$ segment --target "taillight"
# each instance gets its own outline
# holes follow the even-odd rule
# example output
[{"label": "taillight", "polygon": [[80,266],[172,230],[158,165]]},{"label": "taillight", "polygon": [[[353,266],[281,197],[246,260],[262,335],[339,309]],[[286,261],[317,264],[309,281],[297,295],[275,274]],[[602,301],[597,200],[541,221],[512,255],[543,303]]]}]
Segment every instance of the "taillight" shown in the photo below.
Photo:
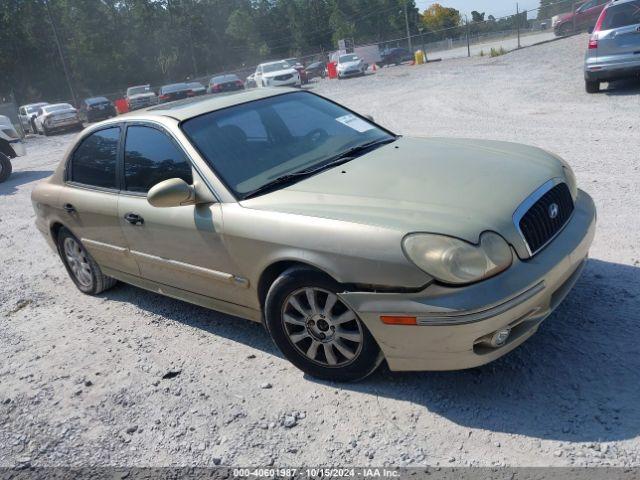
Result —
[{"label": "taillight", "polygon": [[240,87],[243,86],[243,82],[241,80],[237,80],[235,81],[236,85],[236,86]]},{"label": "taillight", "polygon": [[164,94],[159,97],[161,101],[162,100],[166,100],[170,98],[171,97],[167,94]]},{"label": "taillight", "polygon": [[593,37],[589,39],[588,48],[591,49],[597,49],[598,47],[598,39],[595,37]]},{"label": "taillight", "polygon": [[213,90],[211,91],[219,91],[220,89],[220,85],[218,84],[214,84],[211,89]]},{"label": "taillight", "polygon": [[195,95],[196,94],[192,91],[194,90],[190,90],[187,92],[187,96],[190,97]]}]

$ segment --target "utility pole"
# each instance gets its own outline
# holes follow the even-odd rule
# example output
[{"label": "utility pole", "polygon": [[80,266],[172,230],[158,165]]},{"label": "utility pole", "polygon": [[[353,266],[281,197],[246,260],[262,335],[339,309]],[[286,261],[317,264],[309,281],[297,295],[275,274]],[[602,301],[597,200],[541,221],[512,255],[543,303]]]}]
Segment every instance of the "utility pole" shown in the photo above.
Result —
[{"label": "utility pole", "polygon": [[408,0],[405,0],[403,4],[404,8],[404,12],[406,31],[407,36],[408,40],[408,47],[410,52],[413,53],[412,41],[411,38],[409,25],[408,12]]},{"label": "utility pole", "polygon": [[52,15],[48,1],[49,0],[45,0],[44,2],[47,12],[48,17],[52,26],[54,37],[57,47],[66,80],[72,99],[74,106],[78,107],[77,99],[71,83],[70,77],[65,58],[63,52],[61,44],[55,22]]},{"label": "utility pole", "polygon": [[520,20],[519,5],[520,4],[516,3],[516,13],[517,33],[517,37],[518,41],[517,48],[520,49],[521,47],[520,28]]},{"label": "utility pole", "polygon": [[465,15],[466,27],[466,37],[467,43],[468,57],[471,57],[470,46],[470,28],[469,24],[468,17],[469,16]]}]

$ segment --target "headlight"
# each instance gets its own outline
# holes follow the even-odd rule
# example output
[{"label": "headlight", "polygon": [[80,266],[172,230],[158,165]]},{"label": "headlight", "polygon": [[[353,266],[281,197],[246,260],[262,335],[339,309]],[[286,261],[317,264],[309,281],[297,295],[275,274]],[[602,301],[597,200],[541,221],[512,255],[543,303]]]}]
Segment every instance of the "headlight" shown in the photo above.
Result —
[{"label": "headlight", "polygon": [[467,284],[491,277],[508,268],[513,261],[511,248],[501,236],[492,232],[486,232],[481,235],[479,245],[475,245],[456,238],[441,235],[418,233],[407,235],[403,241],[403,249],[408,258],[421,269],[439,281],[449,284]]},{"label": "headlight", "polygon": [[575,175],[571,167],[567,163],[563,161],[563,170],[565,174],[565,178],[571,194],[572,198],[576,200],[577,194],[577,183]]}]

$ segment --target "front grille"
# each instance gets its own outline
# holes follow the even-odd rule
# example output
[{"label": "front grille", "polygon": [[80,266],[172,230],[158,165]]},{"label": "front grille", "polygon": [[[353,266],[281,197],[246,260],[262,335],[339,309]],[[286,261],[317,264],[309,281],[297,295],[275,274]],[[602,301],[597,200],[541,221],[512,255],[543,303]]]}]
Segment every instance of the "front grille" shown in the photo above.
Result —
[{"label": "front grille", "polygon": [[283,75],[280,75],[273,78],[278,81],[282,81],[289,80],[291,77],[292,79],[292,74],[287,74]]},{"label": "front grille", "polygon": [[552,188],[536,201],[522,217],[519,222],[519,227],[532,255],[542,248],[559,232],[569,219],[573,211],[574,207],[573,201],[568,186],[564,183],[560,183]]}]

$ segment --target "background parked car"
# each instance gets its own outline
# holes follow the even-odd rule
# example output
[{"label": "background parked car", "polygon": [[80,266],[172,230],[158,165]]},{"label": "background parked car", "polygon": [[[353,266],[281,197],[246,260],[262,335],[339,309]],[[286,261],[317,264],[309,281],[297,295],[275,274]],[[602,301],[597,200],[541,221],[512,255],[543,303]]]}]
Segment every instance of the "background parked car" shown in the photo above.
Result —
[{"label": "background parked car", "polygon": [[206,88],[199,82],[190,82],[186,84],[189,88],[191,92],[191,96],[195,96],[204,95],[206,92]]},{"label": "background parked car", "polygon": [[39,108],[49,104],[46,102],[39,102],[41,103],[36,103],[24,105],[19,108],[19,120],[23,130],[27,132],[37,133],[35,128],[34,121],[37,114]]},{"label": "background parked car", "polygon": [[245,86],[238,76],[234,74],[226,74],[212,77],[209,82],[208,91],[210,93],[218,93],[242,90],[246,87]]},{"label": "background parked car", "polygon": [[147,85],[133,86],[128,88],[125,97],[129,111],[135,110],[157,104],[158,100],[156,94],[151,89],[151,87],[148,83]]},{"label": "background parked car", "polygon": [[73,106],[67,103],[46,105],[40,108],[34,122],[36,127],[37,133],[43,134],[47,136],[54,132],[69,129],[82,129],[83,125],[78,112]]},{"label": "background parked car", "polygon": [[301,84],[307,84],[309,80],[305,69],[303,64],[296,58],[289,58],[284,60],[286,62],[298,71],[299,77],[300,75]]},{"label": "background parked car", "polygon": [[282,60],[279,61],[269,62],[258,65],[255,74],[255,82],[258,87],[291,86],[300,86],[301,84],[300,76],[297,70],[288,63]]},{"label": "background parked car", "polygon": [[83,100],[81,103],[79,113],[80,118],[83,122],[90,123],[95,122],[113,117],[118,115],[112,102],[105,97],[92,97]]},{"label": "background parked car", "polygon": [[605,6],[610,0],[589,0],[576,8],[575,12],[569,12],[557,15],[552,18],[552,23],[555,35],[560,36],[564,36],[582,30],[587,30],[593,27],[602,11]]},{"label": "background parked car", "polygon": [[8,179],[12,171],[12,165],[10,160],[18,156],[22,156],[26,154],[26,149],[22,141],[10,119],[6,116],[0,115],[0,183]]},{"label": "background parked car", "polygon": [[325,78],[326,74],[326,64],[323,62],[313,62],[306,67],[305,70],[308,80],[318,77]]},{"label": "background parked car", "polygon": [[640,76],[640,0],[619,0],[608,5],[601,14],[589,41],[588,49],[585,58],[585,85],[587,93],[597,93],[600,89],[600,83],[630,77]]},{"label": "background parked car", "polygon": [[158,103],[165,103],[186,98],[191,95],[191,90],[189,86],[185,83],[176,83],[163,86],[160,88],[158,98]]},{"label": "background parked car", "polygon": [[364,62],[357,54],[345,54],[338,57],[337,67],[338,79],[356,76],[363,76],[365,73],[368,66]]},{"label": "background parked car", "polygon": [[379,66],[399,65],[404,62],[411,61],[415,58],[412,52],[404,48],[393,48],[383,51],[381,54],[381,59],[378,63]]},{"label": "background parked car", "polygon": [[255,72],[250,75],[246,77],[245,84],[244,82],[245,89],[258,87],[257,86],[255,79]]}]

